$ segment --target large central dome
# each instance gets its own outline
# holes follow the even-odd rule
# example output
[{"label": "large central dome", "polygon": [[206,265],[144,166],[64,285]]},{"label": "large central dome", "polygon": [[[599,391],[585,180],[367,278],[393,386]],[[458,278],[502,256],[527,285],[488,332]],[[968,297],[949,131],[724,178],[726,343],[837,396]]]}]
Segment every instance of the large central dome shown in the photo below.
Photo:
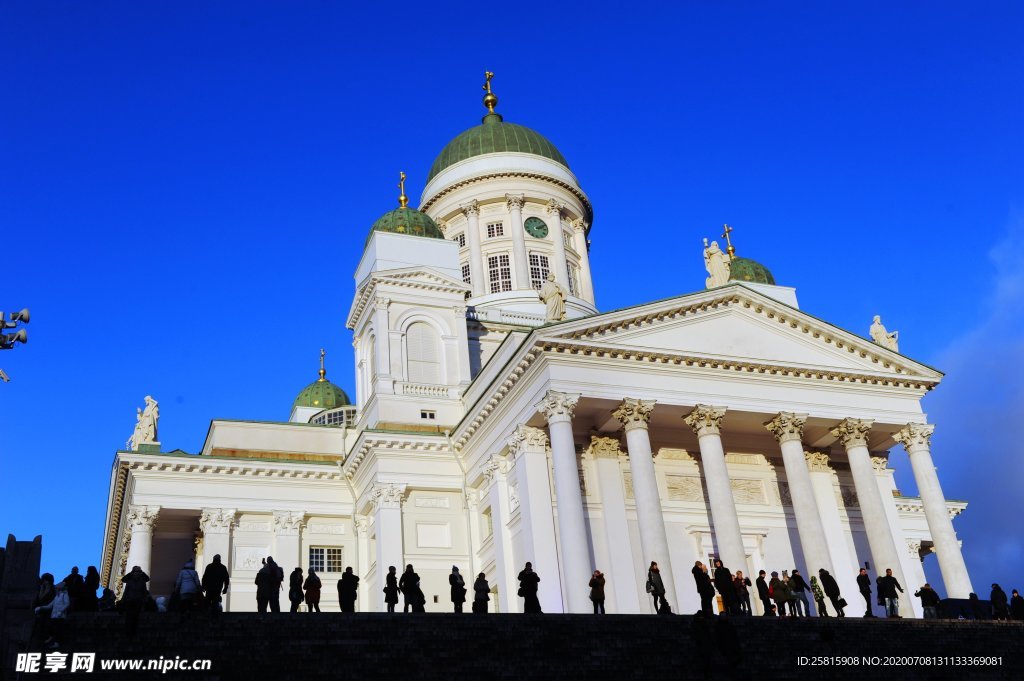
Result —
[{"label": "large central dome", "polygon": [[503,122],[501,114],[489,113],[484,116],[482,124],[464,131],[445,146],[436,158],[427,177],[428,183],[436,176],[447,168],[463,160],[486,154],[506,152],[515,152],[532,154],[550,159],[568,168],[568,163],[555,146],[538,132],[520,125]]}]

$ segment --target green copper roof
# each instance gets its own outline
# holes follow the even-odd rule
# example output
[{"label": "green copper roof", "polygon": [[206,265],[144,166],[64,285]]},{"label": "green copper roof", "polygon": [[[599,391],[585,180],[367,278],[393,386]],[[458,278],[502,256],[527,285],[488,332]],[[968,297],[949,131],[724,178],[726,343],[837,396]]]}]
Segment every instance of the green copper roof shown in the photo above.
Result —
[{"label": "green copper roof", "polygon": [[426,214],[414,209],[406,207],[399,207],[386,213],[373,223],[370,234],[367,238],[367,242],[374,231],[398,233],[432,238],[443,239],[444,236],[437,224]]},{"label": "green copper roof", "polygon": [[310,384],[300,392],[292,407],[316,407],[322,409],[327,409],[351,404],[348,397],[342,389],[327,380],[317,380]]},{"label": "green copper roof", "polygon": [[753,260],[739,257],[733,257],[731,261],[731,269],[730,280],[745,282],[749,282],[773,285],[776,283],[772,274],[765,266]]},{"label": "green copper roof", "polygon": [[491,113],[484,116],[482,124],[464,131],[445,146],[435,160],[427,178],[428,183],[445,169],[461,161],[480,155],[503,152],[517,152],[533,154],[550,159],[568,168],[568,163],[551,142],[535,131],[520,125],[504,122],[499,114]]}]

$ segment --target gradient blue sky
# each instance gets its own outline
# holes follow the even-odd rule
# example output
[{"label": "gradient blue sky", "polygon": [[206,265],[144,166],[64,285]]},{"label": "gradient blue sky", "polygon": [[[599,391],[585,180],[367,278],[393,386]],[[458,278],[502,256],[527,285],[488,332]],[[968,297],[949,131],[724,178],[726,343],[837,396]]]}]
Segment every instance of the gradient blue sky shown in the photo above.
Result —
[{"label": "gradient blue sky", "polygon": [[[5,262],[0,309],[32,308],[29,344],[0,355],[12,382],[0,385],[0,529],[24,538],[44,534],[44,568],[62,576],[72,564],[99,564],[111,458],[132,432],[135,409],[149,393],[161,401],[164,449],[199,450],[211,418],[285,420],[295,394],[316,376],[318,348],[327,347],[329,377],[352,393],[352,351],[344,320],[353,292],[352,276],[370,223],[395,204],[395,174],[404,168],[416,198],[434,156],[451,137],[480,121],[481,72],[491,68],[505,119],[539,129],[560,148],[594,202],[592,260],[599,307],[613,309],[703,288],[700,238],[716,235],[722,222],[733,224],[739,253],[769,264],[780,284],[796,286],[804,310],[864,335],[875,312],[900,333],[902,351],[949,374],[924,405],[938,428],[932,444],[947,496],[972,502],[957,523],[976,588],[986,597],[992,580],[1016,588],[1024,554],[1019,508],[1024,467],[1019,431],[1024,415],[1024,132],[1024,4],[947,2],[488,3],[195,2],[11,1],[0,6],[0,241]],[[916,491],[902,452],[894,450],[899,485],[908,495]]]}]

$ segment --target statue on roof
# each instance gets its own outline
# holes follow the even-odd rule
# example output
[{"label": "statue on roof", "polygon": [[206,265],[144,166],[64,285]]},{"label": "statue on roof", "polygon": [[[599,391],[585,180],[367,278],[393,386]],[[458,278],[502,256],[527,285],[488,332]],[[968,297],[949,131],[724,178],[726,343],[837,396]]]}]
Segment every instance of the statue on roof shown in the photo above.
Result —
[{"label": "statue on roof", "polygon": [[721,250],[718,245],[717,241],[712,241],[709,246],[707,238],[704,238],[704,260],[706,269],[709,275],[706,280],[706,287],[710,289],[728,283],[731,272],[731,260],[730,256]]},{"label": "statue on roof", "polygon": [[880,315],[875,315],[869,331],[870,337],[875,344],[893,351],[898,352],[898,331],[888,332],[886,328],[880,321]]},{"label": "statue on roof", "polygon": [[137,451],[140,444],[157,444],[157,425],[159,417],[158,402],[147,394],[145,398],[146,405],[145,409],[137,408],[137,420],[132,437],[128,440],[128,446],[131,451]]},{"label": "statue on roof", "polygon": [[565,317],[565,308],[566,292],[564,288],[555,281],[555,277],[553,273],[549,273],[539,292],[539,297],[546,307],[545,314],[545,321],[550,322],[562,321]]}]

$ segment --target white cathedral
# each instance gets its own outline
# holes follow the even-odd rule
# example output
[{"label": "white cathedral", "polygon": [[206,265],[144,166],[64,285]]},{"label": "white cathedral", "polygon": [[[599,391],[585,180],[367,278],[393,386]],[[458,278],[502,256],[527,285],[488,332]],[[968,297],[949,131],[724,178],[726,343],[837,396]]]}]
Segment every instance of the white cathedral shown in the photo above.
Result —
[{"label": "white cathedral", "polygon": [[[890,567],[909,594],[925,582],[922,561],[935,552],[948,595],[965,599],[972,589],[952,520],[967,504],[945,499],[935,471],[921,398],[943,378],[940,372],[899,353],[885,330],[873,342],[799,310],[795,289],[777,285],[765,266],[711,246],[704,251],[709,274],[707,289],[603,314],[596,307],[588,253],[593,208],[566,160],[546,138],[497,114],[488,74],[483,122],[449,141],[432,164],[418,210],[408,207],[403,184],[399,205],[372,224],[357,271],[347,327],[352,331],[356,370],[355,402],[326,378],[321,356],[320,377],[299,393],[287,422],[213,420],[199,455],[162,451],[156,439],[155,401],[146,409],[151,428],[114,459],[108,499],[102,565],[103,583],[117,590],[124,573],[136,564],[151,575],[153,594],[169,594],[182,563],[194,557],[199,570],[218,553],[232,575],[226,610],[256,610],[254,575],[269,555],[289,573],[296,565],[322,575],[325,610],[338,607],[333,582],[348,565],[361,577],[357,610],[384,611],[382,576],[411,562],[421,577],[428,611],[451,611],[447,576],[455,564],[470,582],[482,571],[493,587],[491,611],[522,612],[516,575],[529,560],[541,577],[539,597],[544,612],[590,612],[588,581],[595,567],[606,573],[608,612],[653,613],[644,585],[649,562],[659,562],[673,610],[689,614],[700,608],[690,568],[715,556],[747,575],[798,568],[807,576],[825,567],[836,577],[853,615],[861,613],[855,575],[867,561],[873,574]],[[906,448],[921,497],[901,496],[894,483],[888,450],[898,442]],[[903,596],[901,611],[920,613],[919,600]]]}]

